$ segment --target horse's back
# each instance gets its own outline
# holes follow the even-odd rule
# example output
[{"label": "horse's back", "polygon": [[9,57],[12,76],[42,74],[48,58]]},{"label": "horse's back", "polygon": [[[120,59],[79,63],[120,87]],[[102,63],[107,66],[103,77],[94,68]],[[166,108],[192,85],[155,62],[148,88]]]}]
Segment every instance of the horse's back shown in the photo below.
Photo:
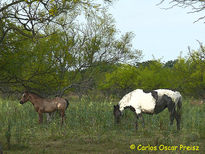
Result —
[{"label": "horse's back", "polygon": [[158,93],[159,98],[161,98],[164,94],[170,97],[172,100],[173,101],[176,103],[179,103],[177,102],[181,101],[182,97],[180,93],[181,92],[175,91],[174,91],[167,89],[156,89],[158,90],[154,90]]},{"label": "horse's back", "polygon": [[147,113],[152,113],[154,112],[155,104],[156,106],[156,101],[154,97],[153,97],[151,92],[146,93],[142,91],[141,93],[137,95],[132,103],[133,103],[133,107],[134,105],[137,109],[137,106],[142,112]]},{"label": "horse's back", "polygon": [[123,109],[124,111],[124,107],[129,106],[131,106],[135,108],[135,112],[137,113],[141,113],[141,111],[146,112],[152,113],[154,111],[154,107],[156,103],[154,98],[153,97],[151,93],[146,93],[141,89],[137,89],[127,94],[123,97],[119,103],[121,112]]}]

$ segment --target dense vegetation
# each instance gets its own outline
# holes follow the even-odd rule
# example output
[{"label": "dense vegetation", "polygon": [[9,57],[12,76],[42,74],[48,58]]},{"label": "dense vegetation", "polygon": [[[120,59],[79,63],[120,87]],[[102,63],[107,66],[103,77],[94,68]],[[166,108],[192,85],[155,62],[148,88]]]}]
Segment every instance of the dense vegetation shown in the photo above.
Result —
[{"label": "dense vegetation", "polygon": [[[164,145],[167,146],[177,146],[181,145],[188,146],[199,146],[199,152],[204,154],[205,130],[204,120],[205,112],[205,105],[197,102],[183,100],[182,128],[180,132],[176,132],[176,121],[172,127],[169,126],[169,116],[168,109],[159,114],[154,116],[144,115],[145,121],[145,129],[139,122],[139,130],[136,132],[134,127],[135,117],[133,113],[128,110],[125,112],[120,125],[114,125],[112,110],[113,105],[117,102],[94,102],[83,99],[81,102],[75,101],[71,101],[70,105],[66,113],[67,117],[66,124],[61,127],[60,124],[60,116],[57,115],[55,119],[49,123],[46,123],[46,118],[44,118],[44,124],[40,125],[38,123],[38,117],[30,102],[20,106],[19,101],[3,100],[0,101],[0,143],[5,152],[14,153],[85,153],[125,153],[132,152],[130,145],[133,144],[137,145],[141,144],[145,146],[149,145],[154,146]],[[187,153],[187,150],[178,150],[174,153]],[[152,151],[146,150],[145,153]],[[132,151],[136,153],[136,149]],[[192,153],[196,151],[191,151]]]},{"label": "dense vegetation", "polygon": [[[202,53],[198,51],[192,53],[190,57],[186,59],[184,58],[180,58],[174,61],[169,61],[165,63],[161,63],[160,61],[154,60],[136,64],[136,66],[126,65],[121,65],[115,68],[114,71],[105,74],[105,80],[101,82],[102,89],[107,90],[110,94],[115,93],[122,94],[121,96],[130,91],[139,88],[149,90],[164,88],[176,90],[180,91],[183,95],[188,96],[205,98],[205,63],[204,58],[200,58],[202,56],[201,54],[205,55],[204,48]],[[200,53],[200,57],[199,56]]]}]

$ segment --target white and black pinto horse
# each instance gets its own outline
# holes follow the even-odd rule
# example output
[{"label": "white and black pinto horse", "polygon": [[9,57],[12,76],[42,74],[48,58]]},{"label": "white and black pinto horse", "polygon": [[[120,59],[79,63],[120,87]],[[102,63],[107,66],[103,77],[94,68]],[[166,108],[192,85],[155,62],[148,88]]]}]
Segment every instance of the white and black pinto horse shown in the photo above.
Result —
[{"label": "white and black pinto horse", "polygon": [[[166,107],[170,113],[170,125],[172,125],[175,117],[177,124],[177,130],[180,130],[180,125],[181,115],[180,111],[182,106],[182,98],[181,94],[177,91],[174,91],[166,89],[161,89],[155,90],[148,92],[144,91],[141,89],[137,89],[127,94],[122,98],[118,104],[119,105],[114,105],[114,109],[113,112],[115,119],[115,120],[118,124],[123,111],[128,108],[132,111],[135,112],[137,119],[141,117],[143,125],[144,127],[144,120],[142,114],[142,113],[151,114],[157,114],[164,110]],[[137,128],[138,124],[136,119],[136,130]]]}]

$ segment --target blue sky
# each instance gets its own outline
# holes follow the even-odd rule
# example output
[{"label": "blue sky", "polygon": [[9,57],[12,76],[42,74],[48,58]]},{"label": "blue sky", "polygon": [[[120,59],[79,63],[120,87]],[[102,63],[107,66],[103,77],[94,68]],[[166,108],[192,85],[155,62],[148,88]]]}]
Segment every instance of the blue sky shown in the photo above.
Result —
[{"label": "blue sky", "polygon": [[118,0],[110,8],[110,12],[113,16],[116,22],[117,29],[123,33],[132,31],[135,35],[135,37],[132,43],[133,43],[134,48],[142,50],[144,56],[143,60],[149,60],[153,59],[153,55],[157,59],[161,58],[163,62],[164,61],[173,60],[179,57],[182,52],[182,57],[186,56],[188,52],[188,45],[193,49],[198,49],[199,47],[197,40],[202,41],[205,45],[205,25],[203,21],[194,23],[202,14],[188,14],[187,12],[191,11],[191,9],[175,8],[167,10],[161,9],[170,6],[165,4],[158,6],[155,5],[161,1],[159,0],[154,0],[150,1],[146,0]]}]

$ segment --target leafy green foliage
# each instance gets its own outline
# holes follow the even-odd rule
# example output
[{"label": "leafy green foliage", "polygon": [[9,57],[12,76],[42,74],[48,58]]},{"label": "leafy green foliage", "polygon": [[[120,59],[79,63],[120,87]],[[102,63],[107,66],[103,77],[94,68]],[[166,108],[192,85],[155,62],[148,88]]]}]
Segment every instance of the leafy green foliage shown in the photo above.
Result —
[{"label": "leafy green foliage", "polygon": [[[81,96],[89,90],[97,87],[98,77],[101,77],[99,69],[103,67],[103,64],[112,64],[129,62],[133,63],[139,60],[141,56],[141,52],[132,48],[131,42],[133,37],[132,33],[127,33],[119,38],[117,37],[118,33],[115,27],[113,17],[106,13],[106,9],[100,9],[102,11],[86,10],[84,26],[74,22],[69,25],[66,25],[62,27],[51,27],[47,26],[46,30],[41,33],[46,33],[51,34],[53,30],[56,33],[39,39],[29,39],[25,36],[20,35],[14,31],[8,32],[7,36],[0,45],[1,45],[0,62],[1,72],[0,83],[1,91],[5,92],[10,91],[16,91],[20,92],[25,89],[35,91],[44,95],[63,95],[65,91],[71,88],[75,88],[74,90],[79,92]],[[25,29],[24,33],[28,33]]]},{"label": "leafy green foliage", "polygon": [[120,96],[134,89],[135,89],[135,81],[137,80],[138,74],[138,73],[134,66],[126,65],[118,65],[113,72],[107,73],[105,77],[106,77],[104,82],[103,79],[100,83],[100,85],[101,89],[105,91],[108,94],[113,94],[119,96]]},{"label": "leafy green foliage", "polygon": [[[43,7],[41,7],[44,1],[26,1],[22,0],[17,3],[12,2],[10,7],[9,1],[3,3],[5,7],[0,8],[0,14],[3,18],[0,22],[0,91],[6,93],[21,92],[26,89],[31,90],[46,96],[57,95],[61,96],[69,91],[69,90],[80,96],[93,94],[96,95],[106,95],[121,96],[137,88],[148,90],[163,88],[178,90],[188,96],[200,97],[205,98],[205,65],[204,61],[205,53],[202,43],[198,51],[191,51],[187,58],[181,58],[163,63],[159,60],[152,60],[139,63],[142,57],[142,51],[134,49],[132,45],[133,33],[129,32],[121,35],[116,28],[113,17],[101,5],[94,1],[67,0],[55,1],[51,0],[47,1]],[[34,15],[32,19],[28,18],[29,22],[18,20],[23,15],[18,12],[22,9],[28,13],[25,17]],[[4,12],[12,6],[16,6],[16,8],[12,7],[11,14]],[[16,15],[13,19],[12,14],[16,10]],[[81,24],[78,18],[82,19]]]},{"label": "leafy green foliage", "polygon": [[[55,32],[49,33],[44,33],[48,25],[57,26],[63,26],[72,22],[75,17],[80,15],[83,12],[89,10],[99,10],[100,3],[93,0],[14,0],[16,1],[10,0],[3,0],[0,4],[0,14],[1,20],[3,20],[7,26],[6,26],[2,38],[0,35],[0,40],[3,40],[9,31],[14,31],[28,38],[37,39],[42,37],[46,37]],[[112,0],[103,0],[102,3],[110,5],[112,2]],[[62,18],[62,17],[66,15],[66,18]]]},{"label": "leafy green foliage", "polygon": [[121,97],[127,93],[133,90],[138,88],[146,90],[150,90],[163,88],[168,89],[177,90],[181,92],[187,96],[199,97],[204,98],[205,88],[204,81],[205,73],[204,75],[205,66],[205,62],[203,58],[204,53],[202,49],[198,51],[193,51],[190,56],[186,59],[184,58],[180,58],[172,62],[172,61],[168,62],[164,64],[161,62],[156,60],[139,63],[135,66],[127,65],[122,65],[116,66],[115,70],[111,72],[106,74],[105,81],[102,81],[100,85],[103,90],[108,91],[108,94],[120,95]]}]

